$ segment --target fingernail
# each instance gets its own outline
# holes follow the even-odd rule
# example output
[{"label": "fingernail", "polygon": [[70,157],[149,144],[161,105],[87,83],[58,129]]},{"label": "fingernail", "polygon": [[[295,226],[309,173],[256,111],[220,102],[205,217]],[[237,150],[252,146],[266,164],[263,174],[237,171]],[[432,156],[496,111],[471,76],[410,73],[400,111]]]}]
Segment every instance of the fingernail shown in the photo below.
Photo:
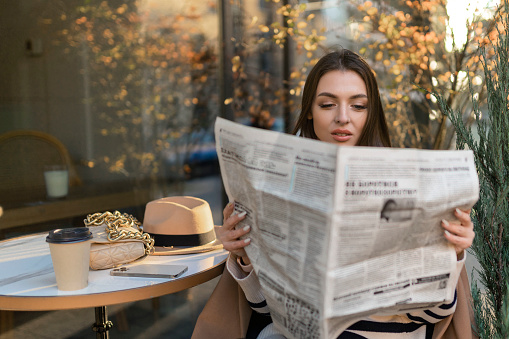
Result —
[{"label": "fingernail", "polygon": [[442,219],[442,223],[447,226],[449,225],[449,222],[444,219]]},{"label": "fingernail", "polygon": [[446,235],[450,235],[450,232],[446,230],[444,230],[444,232]]},{"label": "fingernail", "polygon": [[248,231],[250,228],[250,226],[248,225],[243,228],[244,231]]},{"label": "fingernail", "polygon": [[249,238],[248,238],[244,240],[244,243],[247,243],[245,244],[250,243],[251,239]]},{"label": "fingernail", "polygon": [[247,213],[248,212],[244,211],[241,213],[237,215],[241,218],[244,217]]},{"label": "fingernail", "polygon": [[463,213],[462,211],[457,208],[455,209],[456,213],[460,214]]}]

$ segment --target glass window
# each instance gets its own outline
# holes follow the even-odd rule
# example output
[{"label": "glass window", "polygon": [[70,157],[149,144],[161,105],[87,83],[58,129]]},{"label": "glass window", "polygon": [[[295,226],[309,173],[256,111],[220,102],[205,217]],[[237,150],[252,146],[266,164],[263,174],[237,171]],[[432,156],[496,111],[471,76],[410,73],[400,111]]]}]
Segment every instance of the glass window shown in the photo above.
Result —
[{"label": "glass window", "polygon": [[[0,170],[0,204],[4,210],[2,230],[7,237],[26,231],[53,228],[56,224],[81,226],[84,215],[94,212],[121,209],[142,218],[144,205],[150,200],[165,196],[184,194],[193,180],[219,180],[219,170],[214,146],[213,123],[219,111],[218,38],[219,26],[216,1],[72,1],[60,2],[48,0],[37,2],[15,2],[2,5],[1,29],[12,33],[1,37],[3,49],[0,70],[0,133],[10,138],[0,145],[3,157],[8,159]],[[44,174],[50,165],[65,165],[70,179],[68,193],[48,194]],[[221,186],[210,198],[197,191],[193,194],[212,200],[216,209],[221,205]],[[221,222],[222,214],[215,211],[216,223]],[[37,132],[37,137],[23,134]],[[51,145],[47,138],[59,145]]]}]

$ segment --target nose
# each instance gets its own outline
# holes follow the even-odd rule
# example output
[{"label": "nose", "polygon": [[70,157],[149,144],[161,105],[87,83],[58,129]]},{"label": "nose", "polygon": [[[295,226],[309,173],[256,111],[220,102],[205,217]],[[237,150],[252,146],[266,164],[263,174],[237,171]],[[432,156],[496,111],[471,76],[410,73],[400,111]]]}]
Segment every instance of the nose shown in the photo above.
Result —
[{"label": "nose", "polygon": [[334,119],[334,122],[339,124],[342,125],[348,124],[350,121],[350,119],[347,108],[342,105],[338,107],[337,113]]}]

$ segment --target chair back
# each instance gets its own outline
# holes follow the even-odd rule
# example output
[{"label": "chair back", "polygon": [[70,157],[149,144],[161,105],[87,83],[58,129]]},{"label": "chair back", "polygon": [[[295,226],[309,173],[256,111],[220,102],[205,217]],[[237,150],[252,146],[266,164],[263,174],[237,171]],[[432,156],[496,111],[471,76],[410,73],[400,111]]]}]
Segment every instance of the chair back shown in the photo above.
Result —
[{"label": "chair back", "polygon": [[49,134],[43,132],[30,130],[17,130],[0,135],[0,203],[6,203],[19,200],[24,201],[36,201],[45,197],[46,191],[44,177],[44,170],[47,165],[65,165],[69,171],[69,182],[71,186],[80,185],[81,181],[77,174],[66,147],[56,138]]}]

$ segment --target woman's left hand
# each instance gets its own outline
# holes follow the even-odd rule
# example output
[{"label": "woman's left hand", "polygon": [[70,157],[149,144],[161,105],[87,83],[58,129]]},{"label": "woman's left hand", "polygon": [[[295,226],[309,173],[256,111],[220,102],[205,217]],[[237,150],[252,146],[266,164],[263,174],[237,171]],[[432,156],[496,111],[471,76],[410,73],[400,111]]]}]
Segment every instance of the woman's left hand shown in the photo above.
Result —
[{"label": "woman's left hand", "polygon": [[442,220],[442,226],[444,229],[445,238],[454,246],[458,259],[462,259],[464,250],[468,249],[472,245],[475,234],[470,216],[470,210],[465,210],[463,211],[457,208],[454,213],[457,219],[457,220],[449,222],[445,220]]}]

